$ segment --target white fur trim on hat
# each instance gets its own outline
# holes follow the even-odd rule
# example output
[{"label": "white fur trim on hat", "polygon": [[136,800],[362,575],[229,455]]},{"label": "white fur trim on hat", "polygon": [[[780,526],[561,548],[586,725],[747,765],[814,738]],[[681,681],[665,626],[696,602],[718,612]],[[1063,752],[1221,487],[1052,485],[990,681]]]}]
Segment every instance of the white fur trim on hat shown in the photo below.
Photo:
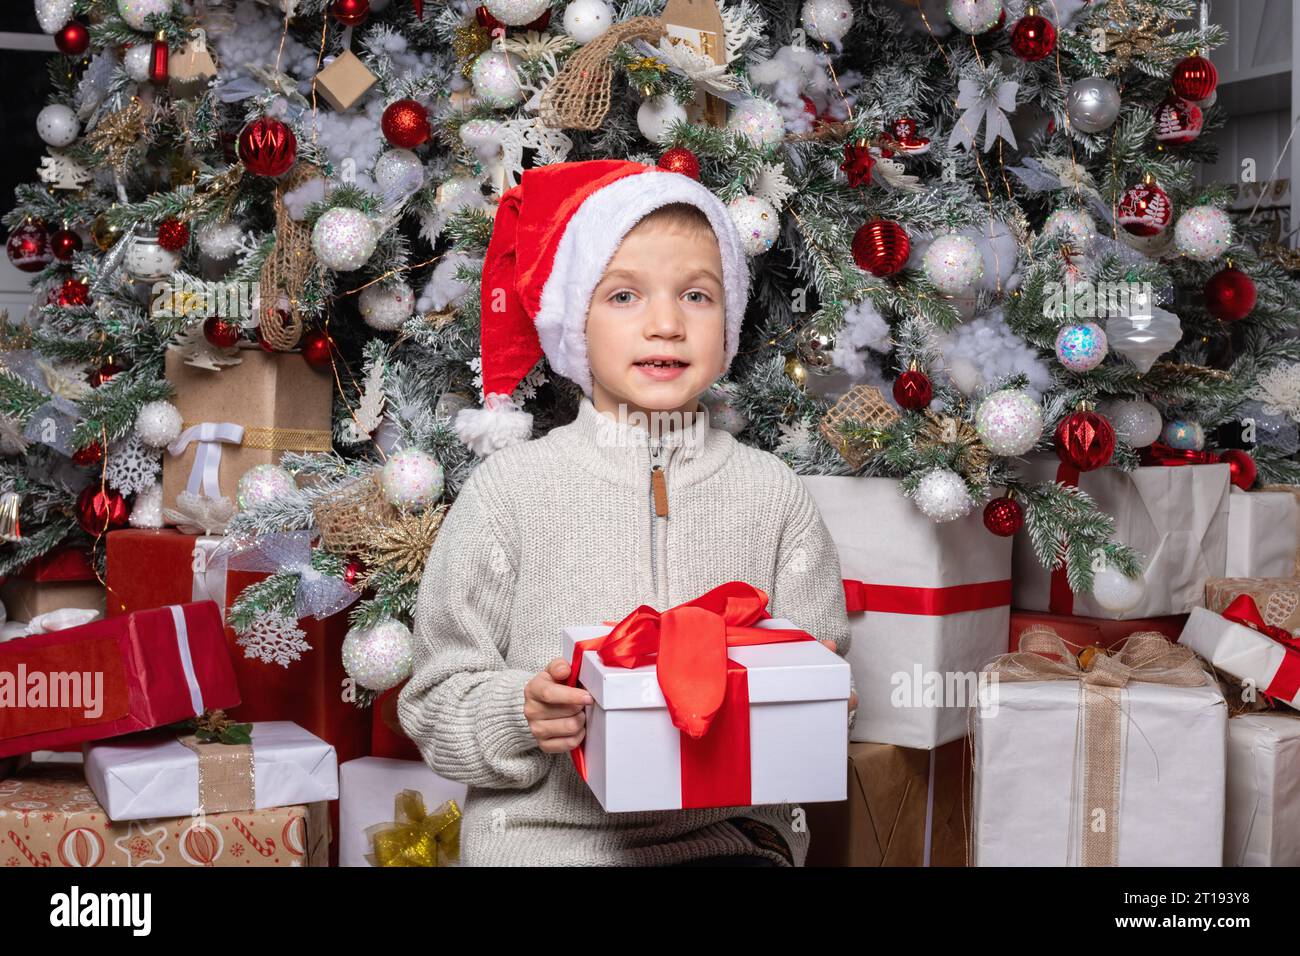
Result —
[{"label": "white fur trim on hat", "polygon": [[738,233],[727,209],[705,186],[680,173],[653,170],[623,177],[592,194],[573,214],[559,242],[551,270],[543,286],[535,324],[543,351],[553,369],[579,386],[590,397],[592,387],[585,328],[591,297],[621,241],[640,220],[664,205],[684,202],[705,212],[718,242],[723,268],[727,364],[735,357],[749,289],[749,267]]},{"label": "white fur trim on hat", "polygon": [[486,457],[499,449],[530,440],[532,427],[532,416],[515,403],[510,395],[492,393],[486,396],[483,408],[466,408],[459,411],[454,419],[453,427],[458,437],[478,456]]}]

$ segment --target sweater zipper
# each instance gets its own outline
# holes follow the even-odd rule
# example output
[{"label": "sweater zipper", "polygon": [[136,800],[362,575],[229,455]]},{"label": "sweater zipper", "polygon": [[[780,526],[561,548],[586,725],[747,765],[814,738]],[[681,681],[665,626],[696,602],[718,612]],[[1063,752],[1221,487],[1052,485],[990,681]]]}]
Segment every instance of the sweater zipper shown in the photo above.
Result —
[{"label": "sweater zipper", "polygon": [[660,445],[652,441],[649,446],[650,456],[649,509],[650,557],[652,589],[655,595],[655,601],[659,600],[659,583],[657,549],[658,518],[668,516],[668,503],[665,472],[661,458],[662,450]]}]

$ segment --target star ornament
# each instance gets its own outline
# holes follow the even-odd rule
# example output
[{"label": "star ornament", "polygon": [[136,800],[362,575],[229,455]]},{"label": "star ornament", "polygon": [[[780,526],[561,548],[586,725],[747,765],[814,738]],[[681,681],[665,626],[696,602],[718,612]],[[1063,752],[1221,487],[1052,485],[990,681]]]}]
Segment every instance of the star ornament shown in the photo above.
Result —
[{"label": "star ornament", "polygon": [[846,144],[844,150],[844,160],[839,167],[846,175],[850,185],[854,187],[861,187],[870,186],[872,179],[872,170],[876,161],[871,152],[869,146],[864,143]]}]

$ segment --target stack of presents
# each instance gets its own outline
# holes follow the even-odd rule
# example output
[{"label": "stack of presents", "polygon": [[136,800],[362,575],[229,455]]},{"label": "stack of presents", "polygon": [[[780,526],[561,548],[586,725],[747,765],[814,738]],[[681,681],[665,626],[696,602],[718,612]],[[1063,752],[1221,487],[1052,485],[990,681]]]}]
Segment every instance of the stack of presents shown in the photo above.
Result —
[{"label": "stack of presents", "polygon": [[[789,622],[768,618],[760,592],[736,581],[664,614],[641,609],[617,624],[557,623],[557,649],[593,697],[585,745],[568,757],[609,812],[790,802],[811,832],[810,865],[1300,865],[1300,580],[1296,565],[1300,489],[1238,490],[1226,464],[1156,466],[1061,476],[1054,461],[1030,461],[1030,477],[1075,481],[1116,521],[1116,537],[1146,556],[1143,598],[1124,612],[1108,610],[1039,565],[1026,539],[992,536],[976,515],[937,525],[921,515],[888,478],[805,477],[838,548],[853,638],[844,660]],[[312,649],[287,668],[246,657],[225,619],[239,593],[262,576],[226,567],[218,536],[170,528],[109,531],[103,580],[85,553],[69,549],[48,555],[2,585],[7,616],[0,657],[0,863],[21,866],[192,866],[427,865],[454,863],[463,786],[433,774],[396,724],[394,688],[365,709],[353,700],[340,658],[347,612],[299,622]],[[294,356],[247,351],[241,364],[217,373],[168,363],[185,427],[236,424],[246,439],[229,441],[230,429],[197,427],[194,442],[164,460],[164,507],[175,509],[185,490],[228,495],[244,471],[329,438],[331,386]],[[663,674],[643,644],[629,657],[627,634],[679,637],[684,624],[727,646],[722,657],[666,655]],[[690,704],[703,687],[721,691],[723,704],[703,722]],[[847,738],[843,731],[851,676],[859,701]]]}]

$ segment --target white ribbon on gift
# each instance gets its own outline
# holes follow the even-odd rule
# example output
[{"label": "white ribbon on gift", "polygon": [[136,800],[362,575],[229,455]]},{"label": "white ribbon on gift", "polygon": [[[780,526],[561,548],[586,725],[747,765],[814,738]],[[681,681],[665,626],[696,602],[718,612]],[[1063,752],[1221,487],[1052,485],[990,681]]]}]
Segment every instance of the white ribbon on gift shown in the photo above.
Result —
[{"label": "white ribbon on gift", "polygon": [[991,149],[995,140],[1001,136],[1013,149],[1018,146],[1005,111],[1015,112],[1018,82],[1008,81],[998,83],[994,96],[986,96],[983,87],[974,80],[963,78],[959,81],[959,92],[957,108],[965,111],[957,120],[949,140],[949,146],[960,146],[968,151],[972,150],[981,122],[985,125],[984,151]]},{"label": "white ribbon on gift", "polygon": [[190,641],[183,608],[181,605],[169,605],[168,609],[172,616],[179,655],[187,684],[193,710],[195,715],[201,715],[205,709],[200,685],[194,667],[190,647]]},{"label": "white ribbon on gift", "polygon": [[241,444],[245,427],[236,423],[201,422],[185,430],[167,449],[172,456],[180,456],[191,443],[197,442],[198,446],[186,487],[188,493],[196,495],[201,493],[210,498],[220,497],[219,470],[222,452],[222,443]]},{"label": "white ribbon on gift", "polygon": [[192,583],[191,600],[196,602],[210,600],[216,603],[223,622],[226,608],[227,592],[227,558],[225,550],[221,548],[224,537],[200,536],[195,539],[192,555]]},{"label": "white ribbon on gift", "polygon": [[63,608],[37,615],[27,623],[15,622],[6,623],[0,631],[0,642],[40,634],[49,633],[83,625],[95,620],[101,615],[97,609]]}]

